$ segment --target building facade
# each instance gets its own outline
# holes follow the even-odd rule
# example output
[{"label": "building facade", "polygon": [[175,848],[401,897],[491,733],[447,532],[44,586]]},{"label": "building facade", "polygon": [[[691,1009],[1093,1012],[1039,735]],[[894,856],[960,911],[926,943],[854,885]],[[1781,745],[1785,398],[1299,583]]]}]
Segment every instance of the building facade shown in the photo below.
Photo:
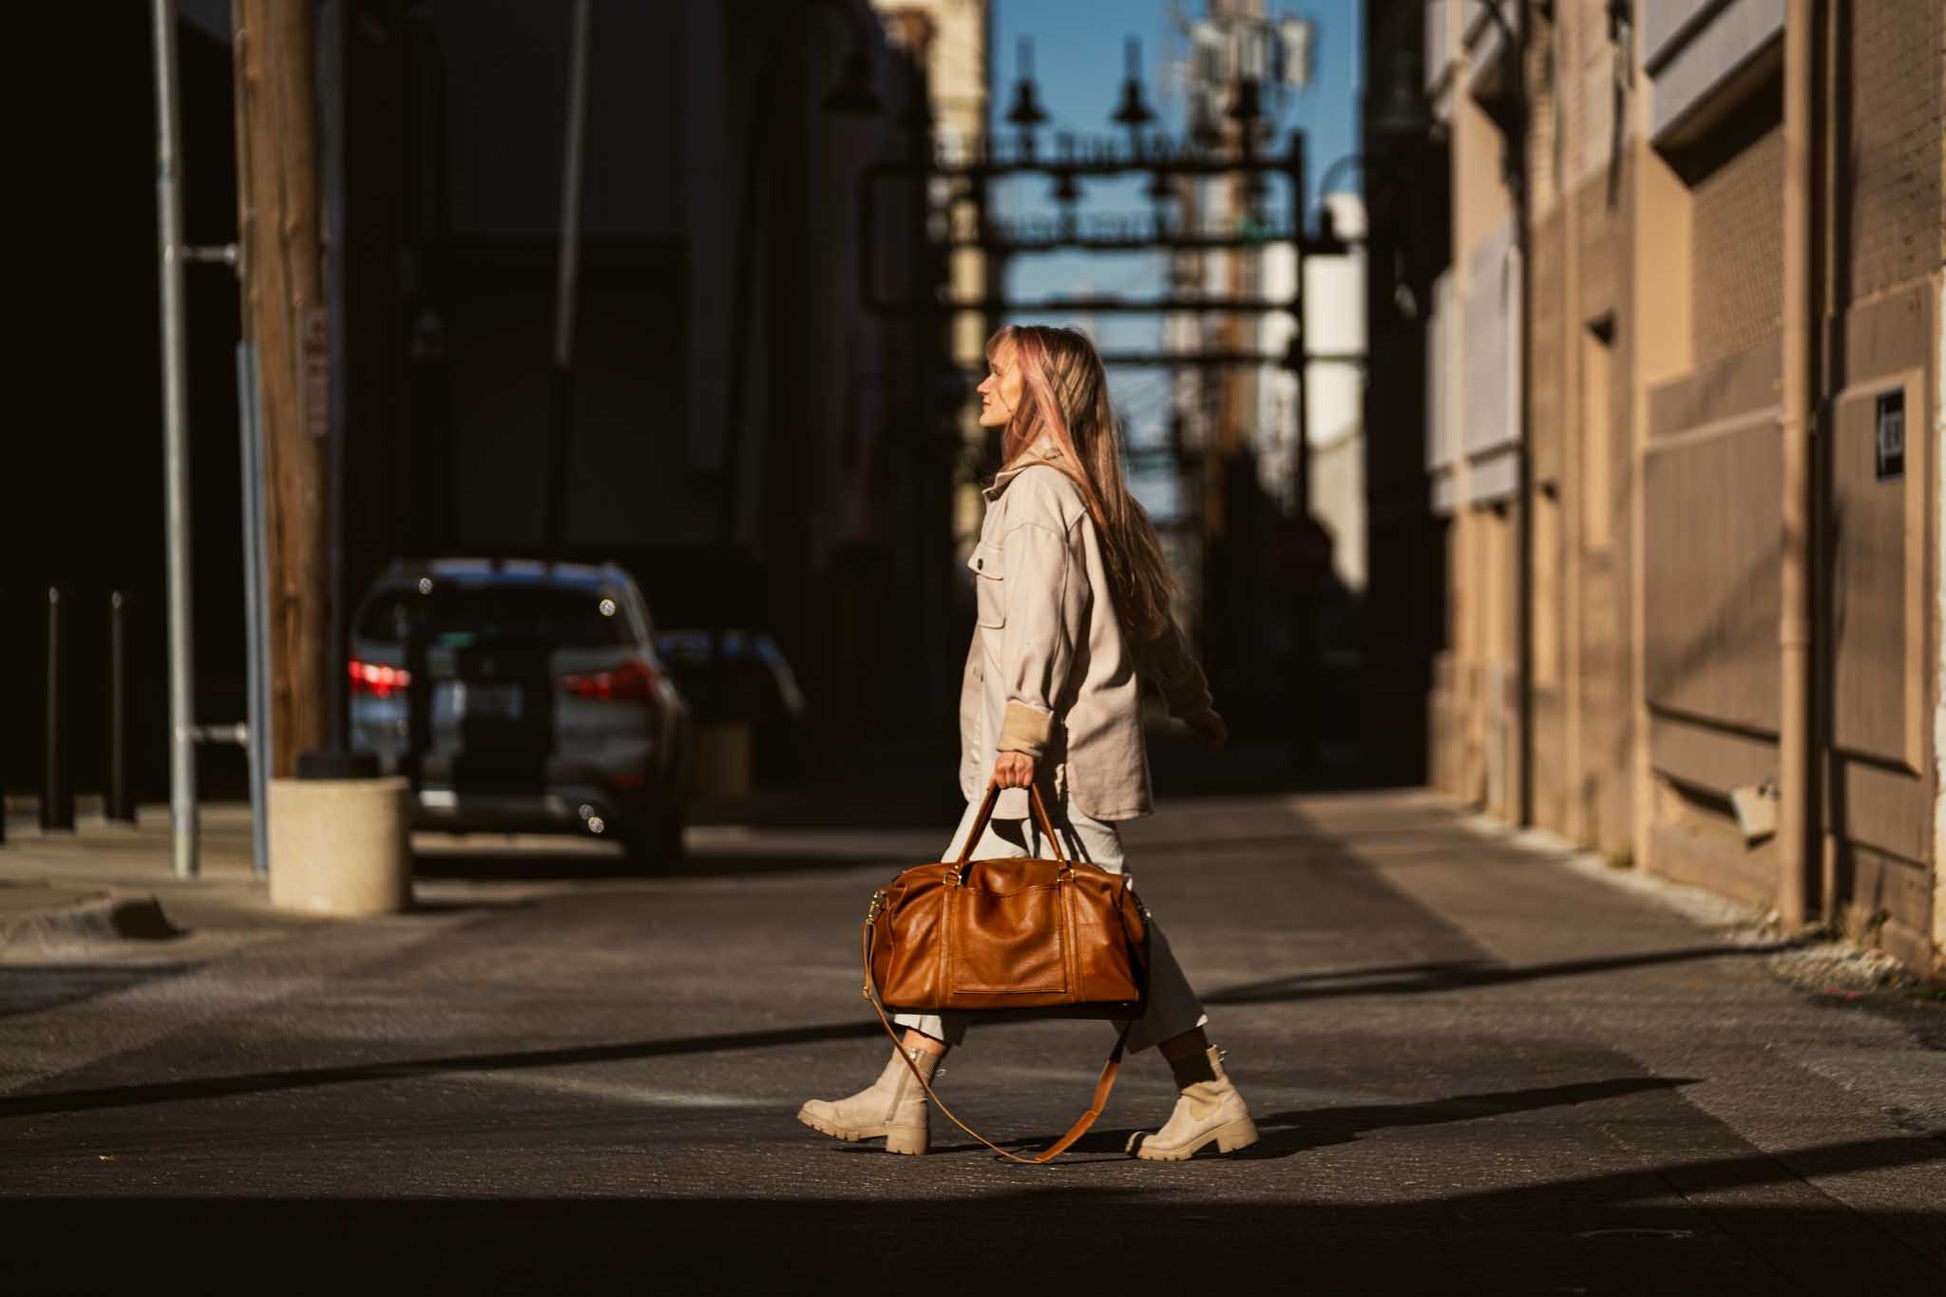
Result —
[{"label": "building facade", "polygon": [[[971,156],[987,135],[991,79],[989,65],[992,19],[989,0],[872,0],[894,43],[909,54],[925,72],[935,144],[942,157],[959,160]],[[945,181],[935,181],[929,204],[956,225],[958,238],[946,267],[951,298],[968,302],[997,295],[1001,258],[973,243],[989,212],[985,181],[972,181],[958,194]],[[988,434],[979,426],[977,402],[963,401],[952,424],[957,434],[953,524],[956,550],[963,560],[976,545],[985,504],[980,492],[980,469],[987,452]],[[986,372],[985,343],[995,324],[985,312],[960,311],[949,321],[954,378],[975,385]]]},{"label": "building facade", "polygon": [[[1373,579],[1426,669],[1374,680],[1395,715],[1423,687],[1424,778],[1460,800],[1803,923],[1822,921],[1876,943],[1916,968],[1937,963],[1946,911],[1936,861],[1942,818],[1940,431],[1946,7],[1893,0],[1499,0],[1373,3],[1371,85],[1415,49],[1436,124],[1433,140],[1385,139],[1368,116],[1372,151],[1446,190],[1446,210],[1391,214],[1420,228],[1374,237],[1371,301],[1393,317],[1375,332],[1368,426],[1391,455],[1420,450],[1424,487],[1396,477],[1372,486]],[[1380,254],[1383,239],[1440,243],[1418,258]]]},{"label": "building facade", "polygon": [[[884,194],[869,246],[861,235],[859,174],[929,127],[927,68],[890,38],[868,1],[594,0],[578,281],[562,556],[623,562],[640,580],[661,626],[748,625],[774,633],[795,668],[825,735],[902,726],[919,709],[949,719],[953,696],[909,664],[940,660],[957,576],[952,561],[953,404],[950,389],[916,381],[952,371],[944,320],[931,332],[872,314],[862,300],[862,261],[930,286],[945,274],[909,194]],[[343,278],[345,478],[342,581],[300,596],[353,603],[373,575],[400,554],[544,554],[553,336],[573,7],[508,0],[347,0],[317,9],[343,26],[343,242],[324,251]],[[108,591],[128,594],[137,792],[150,796],[166,782],[159,364],[155,265],[155,123],[148,12],[138,5],[103,19],[104,99],[96,113],[62,116],[49,135],[50,163],[103,223],[102,256],[50,301],[87,303],[53,332],[89,340],[35,366],[53,390],[89,393],[85,436],[34,439],[19,480],[41,483],[0,511],[8,558],[0,571],[0,665],[22,680],[40,672],[47,587],[71,591],[74,679],[105,679]],[[236,279],[221,265],[189,271],[187,332],[198,720],[232,724],[244,715]],[[187,234],[199,246],[236,238],[236,127],[230,5],[199,0],[183,6],[180,45]],[[77,687],[71,754],[80,791],[100,787],[103,690]],[[39,724],[0,724],[0,787],[32,787],[40,767]],[[241,789],[242,758],[221,748],[203,753],[204,787],[219,794]],[[832,96],[859,58],[877,111],[840,111]]]},{"label": "building facade", "polygon": [[[812,713],[871,729],[923,699],[927,682],[896,670],[935,620],[920,615],[948,598],[949,492],[931,424],[952,418],[911,376],[945,368],[946,340],[874,315],[864,302],[865,265],[928,283],[939,275],[913,207],[900,193],[863,188],[860,175],[926,126],[927,79],[913,52],[893,44],[866,0],[726,5],[670,0],[648,5],[597,0],[594,9],[564,548],[577,557],[618,559],[635,571],[664,625],[748,625],[774,634],[801,678]],[[536,475],[549,434],[545,361],[553,301],[568,33],[567,14],[511,0],[435,5],[399,73],[422,126],[397,165],[421,184],[400,252],[416,270],[404,391],[371,392],[371,411],[412,411],[400,437],[368,448],[388,460],[404,498],[436,505],[410,546],[514,553],[538,544]],[[858,57],[877,105],[864,112],[837,105],[832,95]],[[861,205],[877,203],[870,247]],[[399,463],[395,446],[417,447],[416,463]]]}]

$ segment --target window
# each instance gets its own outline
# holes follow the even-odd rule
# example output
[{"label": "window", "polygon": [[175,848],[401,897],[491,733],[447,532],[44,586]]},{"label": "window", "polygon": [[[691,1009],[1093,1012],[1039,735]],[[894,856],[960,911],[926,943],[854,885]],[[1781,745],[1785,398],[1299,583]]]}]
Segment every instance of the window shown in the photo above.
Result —
[{"label": "window", "polygon": [[399,645],[416,636],[433,645],[461,647],[473,644],[525,642],[557,647],[591,648],[627,645],[635,639],[620,601],[599,591],[548,587],[486,584],[482,585],[435,585],[428,593],[404,588],[377,594],[361,615],[356,632],[358,639]]}]

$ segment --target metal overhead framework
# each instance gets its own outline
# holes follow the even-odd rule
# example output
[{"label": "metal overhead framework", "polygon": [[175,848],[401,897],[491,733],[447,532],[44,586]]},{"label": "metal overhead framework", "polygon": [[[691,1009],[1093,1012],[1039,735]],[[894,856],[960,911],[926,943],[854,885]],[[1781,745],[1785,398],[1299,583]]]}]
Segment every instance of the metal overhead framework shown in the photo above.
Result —
[{"label": "metal overhead framework", "polygon": [[[1293,496],[1298,516],[1310,517],[1309,364],[1351,359],[1308,352],[1304,313],[1305,257],[1342,254],[1348,246],[1325,221],[1316,233],[1306,227],[1306,139],[1301,129],[1289,132],[1282,154],[1267,155],[1258,148],[1259,102],[1254,81],[1240,82],[1232,115],[1240,123],[1235,151],[1223,150],[1194,136],[1181,140],[1143,132],[1153,118],[1141,101],[1132,44],[1130,74],[1116,119],[1128,127],[1127,142],[1059,136],[1052,156],[1041,155],[1033,130],[1046,119],[1037,106],[1031,74],[1020,81],[1008,119],[1019,128],[1011,149],[983,136],[958,156],[947,157],[923,137],[915,137],[911,157],[877,162],[861,172],[858,197],[861,247],[877,247],[874,217],[882,185],[915,183],[930,202],[931,185],[944,181],[948,191],[940,221],[927,221],[937,249],[976,248],[996,256],[1064,250],[1099,253],[1263,248],[1280,243],[1293,247],[1296,264],[1290,297],[1270,299],[1174,292],[1154,299],[1113,295],[1067,295],[1028,300],[1009,295],[893,297],[879,283],[875,258],[860,258],[859,299],[874,313],[926,319],[970,313],[994,316],[1032,312],[1060,314],[1288,314],[1296,327],[1283,354],[1244,350],[1103,352],[1103,364],[1131,368],[1283,368],[1295,375],[1298,432]],[[1061,211],[1044,232],[1022,236],[982,217],[970,232],[957,229],[952,210],[962,201],[984,214],[986,186],[995,179],[1025,175],[1050,176]],[[1245,209],[1240,229],[1220,232],[1185,229],[1167,213],[1176,196],[1172,177],[1243,177]],[[1090,233],[1078,215],[1082,177],[1108,178],[1146,174],[1152,178],[1146,193],[1157,206],[1145,222],[1124,219],[1116,233]],[[1282,176],[1289,196],[1285,222],[1273,227],[1262,216],[1270,176]]]},{"label": "metal overhead framework", "polygon": [[[1137,135],[1127,144],[1063,137],[1055,156],[1045,157],[1024,137],[1009,154],[982,140],[964,157],[951,158],[939,153],[873,164],[860,175],[859,210],[861,246],[876,247],[875,214],[882,186],[892,182],[945,182],[950,190],[943,230],[933,242],[944,249],[975,248],[998,257],[1069,250],[1092,253],[1165,252],[1261,249],[1279,242],[1294,247],[1299,261],[1294,290],[1288,298],[1270,299],[1174,293],[1160,298],[1131,298],[1118,295],[1069,295],[1029,300],[1006,294],[975,297],[894,297],[880,284],[874,259],[860,260],[860,297],[870,311],[900,316],[1033,311],[1068,314],[1290,314],[1296,321],[1300,343],[1303,335],[1303,258],[1341,254],[1348,245],[1329,231],[1315,233],[1305,228],[1306,158],[1304,133],[1292,131],[1281,156],[1259,155],[1247,130],[1234,157],[1193,143]],[[1182,176],[1207,178],[1283,176],[1289,191],[1289,219],[1275,228],[1254,219],[1237,231],[1185,230],[1164,211],[1174,196],[1166,181]],[[1053,179],[1062,212],[1044,227],[983,222],[969,231],[957,228],[950,209],[998,178],[1039,174]],[[1080,177],[1111,178],[1138,173],[1153,177],[1149,192],[1159,210],[1145,222],[1123,219],[1113,232],[1092,231],[1079,219]],[[1103,354],[1104,362],[1131,365],[1282,365],[1299,370],[1307,357],[1297,348],[1283,356],[1248,352]],[[1262,202],[1267,186],[1245,179],[1254,208]]]}]

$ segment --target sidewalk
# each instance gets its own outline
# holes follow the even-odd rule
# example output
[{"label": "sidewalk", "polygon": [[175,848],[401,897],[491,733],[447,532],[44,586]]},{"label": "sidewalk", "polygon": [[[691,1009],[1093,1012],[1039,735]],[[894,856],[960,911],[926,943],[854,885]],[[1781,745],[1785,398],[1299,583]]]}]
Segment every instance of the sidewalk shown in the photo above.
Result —
[{"label": "sidewalk", "polygon": [[[272,908],[265,879],[253,873],[250,808],[242,802],[203,803],[199,813],[199,875],[183,880],[173,875],[170,818],[167,803],[143,804],[133,825],[107,821],[99,795],[77,796],[74,832],[42,832],[34,797],[16,794],[4,800],[5,838],[0,843],[0,960],[68,945],[167,940],[183,932],[239,934],[329,921]],[[736,804],[699,802],[690,809],[691,845],[740,841],[743,830],[760,827],[877,829],[956,824],[960,795],[953,782],[956,752],[938,745],[894,747],[879,744],[861,750],[846,764],[794,784],[758,787]],[[450,855],[614,858],[614,873],[625,872],[613,843],[571,836],[414,834],[413,848],[422,862]],[[415,900],[422,906],[474,899],[481,885],[452,880],[437,866],[414,877]]]},{"label": "sidewalk", "polygon": [[[0,842],[0,964],[72,955],[183,959],[332,920],[273,908],[266,880],[253,872],[250,807],[242,802],[204,803],[199,816],[199,874],[186,880],[173,875],[169,807],[164,803],[143,804],[133,825],[107,821],[99,795],[78,796],[74,832],[42,832],[34,798],[17,795],[5,800],[5,840]],[[795,784],[758,788],[737,805],[700,804],[692,809],[691,847],[705,862],[726,852],[747,854],[747,830],[852,829],[862,832],[954,824],[960,813],[952,750],[875,745],[856,754],[850,765]],[[484,899],[511,900],[572,886],[578,878],[628,874],[612,843],[570,836],[415,834],[413,848],[423,867],[414,878],[415,908],[437,910]],[[542,867],[496,879],[450,877],[443,858],[530,860]]]},{"label": "sidewalk", "polygon": [[42,832],[32,803],[10,805],[0,857],[0,959],[32,956],[67,947],[123,942],[182,952],[181,939],[192,938],[199,949],[220,936],[232,939],[253,932],[298,926],[316,921],[277,911],[270,906],[265,882],[252,872],[250,808],[234,803],[205,804],[200,815],[200,875],[182,880],[172,874],[170,822],[167,805],[142,805],[135,825],[106,821],[96,798],[79,799],[74,832]]}]

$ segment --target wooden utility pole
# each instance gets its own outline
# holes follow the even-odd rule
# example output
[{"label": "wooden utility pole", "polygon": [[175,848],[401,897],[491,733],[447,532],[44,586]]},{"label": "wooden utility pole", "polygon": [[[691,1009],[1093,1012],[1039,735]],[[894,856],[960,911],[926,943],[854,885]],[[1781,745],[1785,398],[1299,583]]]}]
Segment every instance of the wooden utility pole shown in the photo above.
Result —
[{"label": "wooden utility pole", "polygon": [[328,367],[319,224],[318,133],[313,51],[315,25],[313,0],[233,0],[243,337],[256,350],[262,405],[271,665],[272,769],[277,778],[293,775],[297,752],[321,747],[325,738],[325,654],[328,605],[324,537],[324,450],[328,411]]}]

